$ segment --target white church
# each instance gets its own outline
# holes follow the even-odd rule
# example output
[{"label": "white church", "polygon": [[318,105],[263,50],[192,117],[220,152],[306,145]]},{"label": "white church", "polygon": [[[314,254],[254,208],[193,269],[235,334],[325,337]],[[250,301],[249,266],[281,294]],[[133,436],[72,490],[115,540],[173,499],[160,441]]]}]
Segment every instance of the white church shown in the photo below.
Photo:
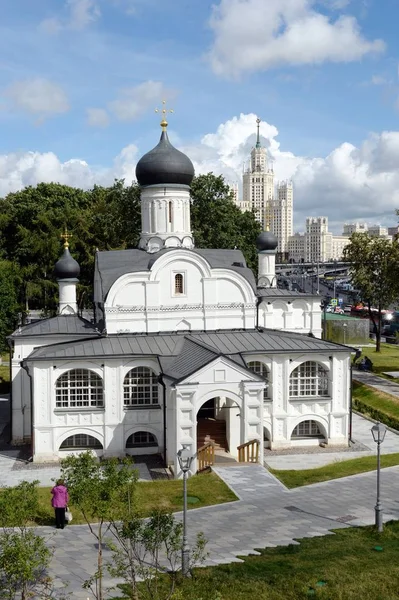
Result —
[{"label": "white church", "polygon": [[259,461],[263,456],[263,446],[272,450],[312,444],[347,445],[350,404],[350,348],[321,340],[320,297],[277,289],[275,273],[276,237],[267,230],[257,238],[259,270],[257,283],[240,249],[196,249],[190,225],[190,187],[195,171],[189,158],[171,145],[166,131],[167,125],[164,117],[159,144],[139,160],[135,173],[141,189],[142,231],[138,249],[97,252],[94,276],[94,324],[78,316],[76,290],[80,269],[65,241],[63,254],[53,272],[59,286],[59,315],[22,326],[9,337],[12,348],[12,441],[15,445],[30,442],[34,462],[56,461],[72,452],[89,449],[104,457],[158,453],[177,476],[177,451],[186,445],[193,454],[207,441],[214,440],[232,457],[237,457],[239,445],[256,440],[260,445]]}]

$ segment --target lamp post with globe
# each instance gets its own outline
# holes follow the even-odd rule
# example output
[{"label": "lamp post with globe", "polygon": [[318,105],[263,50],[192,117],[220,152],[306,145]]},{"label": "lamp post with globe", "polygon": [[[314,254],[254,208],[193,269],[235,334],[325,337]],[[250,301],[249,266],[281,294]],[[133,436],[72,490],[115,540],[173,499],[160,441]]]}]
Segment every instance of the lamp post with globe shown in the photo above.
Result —
[{"label": "lamp post with globe", "polygon": [[380,447],[384,440],[386,433],[386,428],[383,424],[378,422],[371,428],[371,432],[374,440],[377,444],[377,496],[375,508],[375,524],[379,533],[383,532],[383,516],[382,509],[380,501]]},{"label": "lamp post with globe", "polygon": [[191,467],[192,462],[194,458],[187,447],[184,447],[178,451],[177,455],[180,468],[183,474],[183,532],[182,555],[182,573],[183,577],[187,577],[189,574],[189,565],[190,549],[187,540],[187,475]]}]

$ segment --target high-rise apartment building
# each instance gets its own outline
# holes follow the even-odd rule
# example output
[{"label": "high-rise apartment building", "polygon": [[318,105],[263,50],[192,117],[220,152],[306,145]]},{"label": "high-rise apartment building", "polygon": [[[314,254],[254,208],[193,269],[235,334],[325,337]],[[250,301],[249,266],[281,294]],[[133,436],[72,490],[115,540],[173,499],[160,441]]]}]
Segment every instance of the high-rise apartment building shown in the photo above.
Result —
[{"label": "high-rise apartment building", "polygon": [[255,147],[252,149],[249,167],[243,172],[243,199],[241,203],[241,210],[248,210],[248,207],[256,212],[256,217],[261,224],[263,229],[269,229],[275,234],[278,240],[277,251],[283,253],[288,251],[288,240],[293,232],[293,187],[291,182],[282,182],[277,185],[277,189],[275,192],[274,175],[273,168],[269,166],[266,148],[261,146],[259,129],[260,119],[257,119],[257,135]]},{"label": "high-rise apartment building", "polygon": [[259,129],[260,119],[257,119],[257,138],[255,147],[251,151],[250,163],[247,169],[244,170],[243,177],[243,204],[247,206],[251,206],[251,209],[255,211],[257,220],[260,222],[263,229],[270,228],[270,223],[269,208],[274,196],[274,173],[272,168],[269,168],[266,148],[261,147]]},{"label": "high-rise apartment building", "polygon": [[332,233],[328,232],[328,217],[308,217],[306,220],[305,245],[305,262],[323,262],[331,258],[332,251]]},{"label": "high-rise apartment building", "polygon": [[288,181],[277,183],[277,190],[276,198],[271,201],[271,209],[270,230],[274,233],[278,240],[278,244],[277,251],[283,253],[288,252],[288,240],[293,234],[293,189],[292,182]]}]

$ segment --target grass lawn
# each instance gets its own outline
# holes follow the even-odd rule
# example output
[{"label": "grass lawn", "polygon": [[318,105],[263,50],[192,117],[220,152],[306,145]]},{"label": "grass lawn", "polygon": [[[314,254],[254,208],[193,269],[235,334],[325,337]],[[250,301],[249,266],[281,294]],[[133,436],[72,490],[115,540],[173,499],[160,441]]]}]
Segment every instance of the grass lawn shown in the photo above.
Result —
[{"label": "grass lawn", "polygon": [[[270,469],[270,472],[274,474],[281,482],[289,488],[293,488],[348,476],[360,473],[371,471],[376,469],[376,456],[366,456],[364,457],[348,460],[340,461],[318,468],[302,470],[278,470]],[[394,453],[381,456],[381,464],[382,468],[399,465],[399,453]]]},{"label": "grass lawn", "polygon": [[[160,480],[152,482],[141,482],[137,483],[136,504],[140,516],[147,517],[154,508],[161,508],[172,511],[178,511],[183,509],[182,480]],[[202,473],[191,477],[188,481],[188,495],[199,499],[196,503],[187,505],[189,509],[235,501],[237,498],[234,494],[215,473]],[[54,513],[50,504],[51,496],[49,487],[38,488],[39,495],[40,509],[35,522],[40,525],[54,525]],[[79,524],[85,523],[83,517],[77,508],[70,504],[70,508],[73,514],[73,524]]]},{"label": "grass lawn", "polygon": [[359,382],[353,381],[352,392],[353,390],[353,403],[354,409],[359,411],[394,428],[399,430],[399,399],[383,392],[381,392]]},{"label": "grass lawn", "polygon": [[363,348],[362,352],[362,356],[368,356],[371,360],[373,364],[373,372],[380,373],[384,371],[388,371],[399,370],[399,345],[385,344],[381,344],[381,352],[377,353],[374,348]]},{"label": "grass lawn", "polygon": [[[395,521],[385,525],[384,533],[379,534],[371,527],[364,527],[335,530],[335,535],[312,538],[300,540],[300,545],[292,545],[261,550],[261,556],[244,557],[244,562],[199,569],[195,570],[193,578],[185,580],[178,588],[176,598],[183,600],[303,600],[313,597],[322,600],[398,600],[399,560],[399,522]],[[374,550],[375,546],[382,547],[381,551]]]}]

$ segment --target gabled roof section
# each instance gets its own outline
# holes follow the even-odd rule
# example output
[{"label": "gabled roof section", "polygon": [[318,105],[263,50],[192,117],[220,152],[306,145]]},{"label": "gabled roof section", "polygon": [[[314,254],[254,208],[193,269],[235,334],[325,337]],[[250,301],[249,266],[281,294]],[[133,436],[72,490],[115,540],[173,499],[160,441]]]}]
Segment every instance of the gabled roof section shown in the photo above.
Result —
[{"label": "gabled roof section", "polygon": [[179,355],[172,358],[160,358],[161,367],[164,374],[172,379],[178,380],[191,374],[212,361],[219,356],[219,353],[204,346],[197,343],[193,340],[185,338]]},{"label": "gabled roof section", "polygon": [[24,326],[12,333],[10,338],[18,338],[34,336],[69,335],[90,337],[88,336],[98,337],[101,335],[95,326],[89,321],[76,315],[58,315],[58,316],[37,321]]},{"label": "gabled roof section", "polygon": [[[138,249],[134,249],[96,252],[96,256],[94,280],[94,296],[96,304],[104,302],[109,291],[115,281],[125,274],[139,272],[144,272],[149,271],[158,258],[169,252],[176,251],[176,248],[168,248],[155,253],[148,253],[144,250]],[[242,275],[250,284],[256,293],[256,282],[253,273],[247,266],[244,256],[240,250],[222,249],[184,249],[185,252],[191,252],[203,257],[209,263],[211,268],[225,268],[236,272]]]},{"label": "gabled roof section", "polygon": [[[253,330],[230,330],[206,332],[192,332],[188,334],[169,333],[129,335],[113,335],[79,341],[51,345],[34,350],[27,360],[69,359],[148,356],[158,357],[163,363],[163,367],[176,375],[187,370],[191,364],[195,367],[200,362],[212,357],[212,354],[227,356],[241,365],[244,354],[321,353],[343,352],[349,353],[351,348],[304,335],[276,330],[264,329]],[[201,351],[195,350],[193,345],[187,345],[187,356],[177,359],[187,341],[202,347]]]}]

